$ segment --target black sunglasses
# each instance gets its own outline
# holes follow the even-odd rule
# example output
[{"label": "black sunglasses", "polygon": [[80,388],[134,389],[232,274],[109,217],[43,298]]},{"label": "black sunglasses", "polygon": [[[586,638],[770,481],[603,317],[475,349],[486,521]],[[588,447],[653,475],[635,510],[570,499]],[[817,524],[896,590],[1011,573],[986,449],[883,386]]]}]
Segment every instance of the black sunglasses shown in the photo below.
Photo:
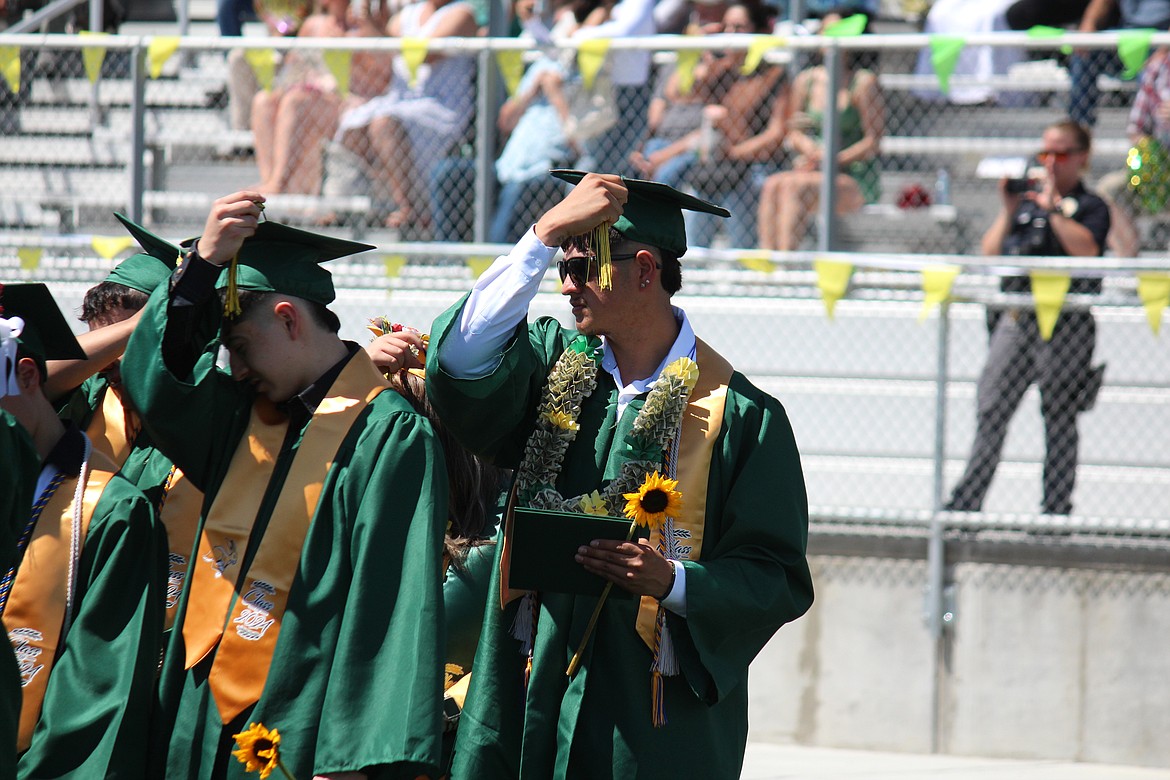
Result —
[{"label": "black sunglasses", "polygon": [[[598,279],[598,266],[593,256],[584,256],[567,259],[557,260],[557,267],[561,283],[565,281],[566,277],[570,277],[576,286],[584,286],[587,282]],[[611,261],[619,261],[631,259],[637,256],[637,252],[628,254],[611,255]]]}]

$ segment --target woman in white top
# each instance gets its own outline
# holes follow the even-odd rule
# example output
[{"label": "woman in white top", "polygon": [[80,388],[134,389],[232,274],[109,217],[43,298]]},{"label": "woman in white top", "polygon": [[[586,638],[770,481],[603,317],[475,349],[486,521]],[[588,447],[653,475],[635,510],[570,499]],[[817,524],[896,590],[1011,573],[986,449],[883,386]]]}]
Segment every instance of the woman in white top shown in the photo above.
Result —
[{"label": "woman in white top", "polygon": [[[339,134],[342,143],[366,162],[370,177],[373,196],[392,199],[397,207],[387,218],[386,227],[399,228],[409,224],[423,225],[429,222],[425,184],[430,165],[442,158],[465,133],[475,108],[474,61],[469,57],[431,53],[418,68],[414,84],[403,56],[395,55],[391,82],[386,92],[341,116]],[[471,6],[464,1],[424,0],[407,6],[389,22],[388,31],[391,37],[474,37],[478,31]]]}]

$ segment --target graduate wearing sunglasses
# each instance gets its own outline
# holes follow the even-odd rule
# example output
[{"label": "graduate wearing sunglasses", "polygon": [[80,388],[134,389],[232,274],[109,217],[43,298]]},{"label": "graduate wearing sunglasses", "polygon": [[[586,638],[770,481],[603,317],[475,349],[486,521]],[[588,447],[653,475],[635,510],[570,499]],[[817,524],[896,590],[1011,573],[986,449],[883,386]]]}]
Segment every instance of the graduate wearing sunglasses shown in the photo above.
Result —
[{"label": "graduate wearing sunglasses", "polygon": [[[496,555],[487,610],[455,751],[452,778],[671,777],[738,778],[747,738],[747,665],[780,626],[802,615],[812,603],[812,587],[806,560],[807,500],[794,437],[781,403],[754,386],[699,337],[672,297],[681,287],[686,240],[682,209],[728,216],[728,211],[659,183],[568,171],[555,172],[577,186],[483,274],[469,295],[435,320],[427,363],[427,394],[447,427],[464,446],[499,466],[518,470]],[[625,542],[594,539],[561,555],[553,544],[579,513],[623,516],[623,490],[638,491],[640,479],[625,481],[631,465],[676,482],[682,505],[664,508],[662,524]],[[537,562],[547,571],[571,570],[617,586],[605,602],[554,583],[537,592],[513,590],[511,510],[554,507],[562,513],[547,518]],[[564,253],[556,265],[572,326],[547,317],[528,322],[528,309],[559,251]],[[637,432],[656,420],[664,436],[651,447]],[[668,396],[671,379],[686,374],[694,388]],[[581,388],[576,401],[558,394],[565,387]],[[657,404],[664,397],[687,400],[682,405]],[[653,409],[678,408],[673,417]]]}]

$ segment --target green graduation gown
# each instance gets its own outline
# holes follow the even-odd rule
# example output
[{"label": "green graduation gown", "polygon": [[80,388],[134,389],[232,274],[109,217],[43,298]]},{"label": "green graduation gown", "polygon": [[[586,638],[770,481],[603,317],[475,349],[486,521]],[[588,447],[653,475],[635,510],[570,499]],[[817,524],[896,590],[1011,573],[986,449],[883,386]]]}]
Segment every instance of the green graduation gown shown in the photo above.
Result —
[{"label": "green graduation gown", "polygon": [[[39,468],[39,458],[25,430],[8,412],[0,410],[0,485],[0,577],[7,573],[15,561],[18,539],[28,519]],[[10,780],[15,777],[16,747],[21,701],[20,677],[16,660],[9,642],[0,643],[0,780]]]},{"label": "green graduation gown", "polygon": [[[373,778],[411,778],[437,767],[440,757],[443,634],[441,547],[447,512],[447,483],[441,448],[430,424],[392,390],[378,394],[353,425],[336,454],[306,536],[261,698],[229,724],[222,724],[207,681],[214,653],[186,671],[182,629],[190,587],[184,589],[160,678],[160,710],[151,735],[152,772],[168,778],[245,778],[244,766],[231,756],[232,736],[256,721],[281,732],[280,758],[296,778],[341,771],[366,771]],[[204,513],[212,503],[248,422],[254,392],[215,367],[217,317],[207,316],[194,336],[200,355],[189,377],[172,375],[160,348],[168,316],[166,290],[159,290],[148,305],[123,358],[122,377],[155,444],[206,494]],[[301,438],[282,448],[253,529],[241,573],[245,577]]]},{"label": "green graduation gown", "polygon": [[[75,598],[75,616],[51,671],[40,717],[29,748],[19,759],[17,770],[19,778],[75,777],[80,778],[146,778],[145,737],[149,730],[163,621],[163,534],[157,529],[153,509],[141,492],[123,477],[115,474],[102,493],[87,530],[79,564]],[[72,489],[68,480],[60,489]]]},{"label": "green graduation gown", "polygon": [[[531,676],[526,693],[523,684],[526,661],[511,631],[520,600],[500,609],[498,555],[466,708],[461,718],[452,780],[491,778],[739,778],[746,741],[748,664],[779,627],[806,612],[813,598],[806,558],[807,501],[796,444],[783,407],[737,372],[730,379],[723,421],[710,466],[704,543],[699,561],[685,563],[687,618],[666,612],[682,674],[665,678],[666,726],[654,729],[651,718],[651,652],[635,631],[637,599],[612,597],[606,602],[577,674],[570,681],[565,674],[597,599],[542,593]],[[439,367],[446,337],[458,326],[462,302],[435,321],[427,369],[428,394],[441,419],[469,449],[501,466],[518,467],[550,369],[575,334],[548,317],[519,328],[491,375],[470,381],[453,378]],[[582,406],[578,436],[567,452],[557,487],[565,497],[597,490],[619,473],[625,439],[641,402],[633,401],[620,421],[615,420],[617,390],[610,374],[600,370],[597,388]]]}]

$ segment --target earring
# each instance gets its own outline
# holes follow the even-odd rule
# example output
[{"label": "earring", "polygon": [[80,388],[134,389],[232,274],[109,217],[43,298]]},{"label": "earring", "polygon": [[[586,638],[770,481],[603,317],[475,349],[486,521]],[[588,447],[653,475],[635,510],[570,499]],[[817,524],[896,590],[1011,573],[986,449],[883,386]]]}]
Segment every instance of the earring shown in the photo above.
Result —
[{"label": "earring", "polygon": [[647,287],[648,283],[649,283],[648,280],[643,279],[639,287],[643,288]]}]

